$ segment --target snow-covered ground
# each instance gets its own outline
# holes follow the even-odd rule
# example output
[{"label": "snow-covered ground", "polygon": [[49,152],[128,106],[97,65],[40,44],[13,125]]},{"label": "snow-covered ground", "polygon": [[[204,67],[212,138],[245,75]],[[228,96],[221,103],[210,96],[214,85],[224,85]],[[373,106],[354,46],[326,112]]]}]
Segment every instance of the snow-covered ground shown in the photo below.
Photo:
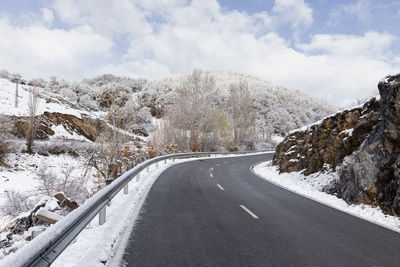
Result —
[{"label": "snow-covered ground", "polygon": [[107,262],[109,266],[111,260],[117,252],[120,243],[123,238],[125,231],[129,231],[136,219],[149,190],[159,175],[166,169],[185,160],[176,160],[175,162],[169,161],[165,166],[162,162],[158,168],[152,166],[149,173],[143,170],[139,181],[133,179],[129,184],[129,193],[125,196],[122,191],[112,200],[110,207],[107,207],[107,220],[105,224],[99,225],[98,216],[96,216],[88,226],[80,233],[76,239],[60,256],[51,266],[69,267],[70,266],[104,266]]},{"label": "snow-covered ground", "polygon": [[[121,191],[111,202],[111,206],[107,208],[107,221],[104,225],[99,225],[97,215],[92,221],[77,237],[73,242],[59,257],[51,266],[99,266],[110,265],[112,260],[112,265],[117,265],[125,245],[127,234],[126,232],[132,230],[135,221],[147,194],[153,184],[160,174],[166,169],[176,164],[193,160],[198,160],[198,158],[191,158],[189,159],[178,159],[173,162],[170,160],[165,164],[160,162],[158,167],[156,168],[154,163],[150,168],[150,172],[142,171],[140,180],[133,179],[129,184],[129,195],[124,195]],[[0,267],[9,265],[18,266],[19,261],[28,256],[27,253],[21,254],[17,250],[16,254],[11,254],[0,261]],[[51,227],[61,228],[61,224],[70,223],[72,216],[68,216]],[[230,157],[239,157],[244,155],[218,155],[213,158]],[[89,204],[93,199],[89,198],[84,205]],[[266,152],[256,152],[248,155],[255,155]],[[75,215],[73,210],[70,215]]]},{"label": "snow-covered ground", "polygon": [[380,208],[362,204],[357,205],[353,204],[349,205],[344,200],[332,195],[322,192],[323,187],[333,181],[336,176],[336,172],[317,173],[307,176],[304,175],[299,172],[285,173],[280,174],[276,166],[272,166],[270,161],[254,166],[253,169],[254,173],[260,177],[279,186],[311,199],[337,209],[388,228],[398,232],[400,232],[400,218],[384,214]]},{"label": "snow-covered ground", "polygon": [[[31,198],[33,202],[37,202],[42,196],[36,191],[39,184],[37,179],[37,173],[40,167],[46,166],[48,171],[56,177],[63,176],[63,173],[68,169],[73,168],[71,175],[71,177],[82,177],[86,169],[85,164],[85,160],[80,157],[75,158],[67,154],[45,156],[37,154],[16,153],[16,154],[7,154],[6,162],[10,165],[10,168],[6,168],[0,167],[0,206],[2,206],[6,200],[6,196],[7,192],[14,190]],[[13,217],[6,216],[0,212],[0,229],[3,229],[10,221]],[[89,191],[94,186],[92,181],[88,180],[87,186]]]},{"label": "snow-covered ground", "polygon": [[55,99],[51,99],[51,101],[46,101],[46,99],[40,97],[41,89],[25,85],[18,85],[18,107],[15,107],[15,89],[16,85],[8,80],[0,77],[0,114],[7,115],[13,115],[24,116],[28,115],[28,110],[29,90],[33,90],[34,92],[39,93],[38,105],[38,109],[37,114],[42,114],[46,111],[51,112],[59,112],[59,113],[75,115],[76,117],[81,118],[81,113],[86,113],[81,110],[75,109],[67,106],[61,103]]}]

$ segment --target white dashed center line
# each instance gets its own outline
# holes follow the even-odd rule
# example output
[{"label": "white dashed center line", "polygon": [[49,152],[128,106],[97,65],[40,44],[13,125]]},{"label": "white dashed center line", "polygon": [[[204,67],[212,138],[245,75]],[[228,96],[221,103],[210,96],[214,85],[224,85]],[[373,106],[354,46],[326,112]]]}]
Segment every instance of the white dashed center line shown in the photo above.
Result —
[{"label": "white dashed center line", "polygon": [[213,166],[210,170],[212,171],[214,169]]},{"label": "white dashed center line", "polygon": [[216,185],[222,190],[224,190],[224,188],[219,184]]},{"label": "white dashed center line", "polygon": [[253,217],[254,219],[258,219],[260,218],[256,215],[246,207],[244,205],[240,205],[240,207]]},{"label": "white dashed center line", "polygon": [[208,174],[211,176],[209,177],[213,177],[213,174],[212,173]]}]

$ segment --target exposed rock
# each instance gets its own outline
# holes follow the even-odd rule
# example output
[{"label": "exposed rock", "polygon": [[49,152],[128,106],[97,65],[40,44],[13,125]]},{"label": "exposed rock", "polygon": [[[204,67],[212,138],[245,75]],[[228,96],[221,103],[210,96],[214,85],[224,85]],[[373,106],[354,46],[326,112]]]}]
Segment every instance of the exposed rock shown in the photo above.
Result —
[{"label": "exposed rock", "polygon": [[40,208],[35,214],[35,218],[43,222],[51,224],[54,224],[63,218],[63,217],[55,213],[43,208]]},{"label": "exposed rock", "polygon": [[279,166],[280,172],[287,172],[302,171],[307,175],[335,167],[342,163],[344,157],[354,152],[365,139],[378,121],[380,107],[379,103],[376,99],[372,99],[361,107],[354,108],[350,110],[346,110],[330,117],[325,118],[322,122],[315,124],[304,130],[298,130],[288,135],[278,146],[273,160],[273,164]]},{"label": "exposed rock", "polygon": [[53,224],[60,220],[63,216],[61,214],[70,211],[64,210],[63,212],[63,207],[58,203],[57,199],[48,197],[43,197],[39,202],[32,210],[21,215],[8,224],[5,228],[0,231],[0,249],[2,249],[3,254],[6,255],[13,252],[17,249],[20,244],[18,244],[21,237],[28,241],[32,239],[32,231],[36,229],[36,230],[41,229],[43,230],[51,224]]},{"label": "exposed rock", "polygon": [[278,147],[272,164],[278,165],[281,172],[303,171],[305,175],[331,168],[336,168],[337,179],[334,185],[326,190],[337,195],[350,203],[365,203],[379,206],[386,212],[391,214],[400,215],[400,75],[390,76],[380,82],[378,86],[381,99],[380,101],[373,99],[366,103],[363,107],[344,111],[325,119],[320,123],[314,125],[303,131],[299,131],[289,134]]},{"label": "exposed rock", "polygon": [[[43,114],[36,117],[37,122],[38,124],[35,139],[38,140],[45,140],[56,133],[52,130],[52,126],[57,126],[62,125],[67,132],[71,134],[77,134],[86,138],[91,141],[95,141],[102,131],[109,127],[106,122],[100,119],[94,119],[88,116],[82,115],[82,118],[69,114],[65,114],[57,112],[44,112]],[[28,117],[24,116],[12,116],[12,121],[14,121],[14,127],[10,132],[15,136],[21,138],[25,138],[27,125]],[[137,135],[146,136],[148,135],[146,131],[142,129],[133,129],[132,132]],[[142,141],[138,137],[134,140]]]},{"label": "exposed rock", "polygon": [[343,165],[337,168],[338,180],[332,191],[349,202],[364,202],[378,205],[386,211],[393,214],[400,215],[400,74],[395,76],[389,76],[384,80],[380,82],[378,86],[381,97],[381,110],[378,123],[358,150],[350,156],[345,158]]},{"label": "exposed rock", "polygon": [[[102,130],[107,127],[104,121],[97,119],[93,119],[89,117],[85,116],[79,118],[75,116],[70,114],[66,114],[55,112],[44,112],[44,114],[37,116],[38,126],[35,139],[42,140],[47,139],[56,133],[51,129],[53,125],[57,126],[62,125],[66,131],[71,134],[76,133],[92,141],[94,141]],[[27,117],[14,117],[15,125],[13,132],[17,137],[24,138],[25,136],[25,130],[27,126]]]},{"label": "exposed rock", "polygon": [[58,193],[54,195],[54,199],[55,198],[59,201],[59,205],[62,207],[68,207],[71,211],[79,207],[79,206],[76,201],[71,201],[67,198],[61,193]]},{"label": "exposed rock", "polygon": [[107,127],[103,120],[97,119],[93,119],[83,115],[81,119],[73,115],[54,112],[52,113],[48,112],[44,112],[43,117],[47,120],[53,124],[57,126],[62,124],[66,130],[71,134],[75,132],[83,136],[92,141],[94,141],[102,130]]}]

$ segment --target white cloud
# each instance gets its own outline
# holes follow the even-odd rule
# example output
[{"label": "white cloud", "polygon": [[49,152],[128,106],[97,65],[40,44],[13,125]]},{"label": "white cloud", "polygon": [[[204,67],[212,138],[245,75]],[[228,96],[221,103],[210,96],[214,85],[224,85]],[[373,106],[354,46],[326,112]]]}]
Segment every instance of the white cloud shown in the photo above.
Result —
[{"label": "white cloud", "polygon": [[[77,1],[55,0],[51,6],[55,13],[55,20],[59,19],[66,23],[66,29],[51,29],[44,24],[38,23],[23,27],[12,26],[7,20],[0,20],[0,31],[10,38],[0,39],[0,57],[4,68],[40,77],[55,74],[60,76],[78,79],[106,72],[123,75],[149,77],[185,72],[189,72],[197,67],[209,70],[225,70],[257,75],[277,83],[297,88],[316,96],[338,103],[351,102],[353,98],[370,94],[376,87],[378,80],[400,66],[399,59],[392,58],[389,51],[396,40],[394,36],[386,33],[368,32],[363,35],[332,35],[323,34],[311,35],[311,41],[291,46],[291,42],[283,38],[277,32],[282,23],[288,24],[296,31],[313,23],[312,10],[304,1],[284,0],[276,1],[273,10],[253,14],[222,9],[216,0],[195,0],[191,1],[175,0],[164,1],[160,0],[119,0]],[[112,51],[113,41],[117,43],[121,36],[125,38],[123,43],[129,48],[118,47]],[[110,54],[118,49],[118,53]]]},{"label": "white cloud", "polygon": [[46,8],[41,8],[40,11],[42,15],[42,19],[44,23],[51,24],[52,24],[54,19],[54,15],[52,11],[50,9]]},{"label": "white cloud", "polygon": [[151,34],[152,30],[152,26],[146,20],[146,14],[141,10],[139,8],[135,1],[123,0],[101,0],[97,1],[87,0],[54,0],[52,6],[62,21],[71,25],[89,25],[93,27],[96,32],[107,36],[111,36],[117,34],[129,34],[131,38],[137,38],[147,34]]},{"label": "white cloud", "polygon": [[385,58],[389,56],[388,52],[391,45],[397,38],[387,33],[367,32],[363,36],[349,35],[344,35],[338,34],[334,35],[322,34],[313,35],[311,42],[307,44],[298,44],[297,47],[307,52],[317,52],[343,57],[353,57]]},{"label": "white cloud", "polygon": [[278,15],[278,20],[279,20],[285,23],[289,23],[293,29],[297,30],[301,25],[306,27],[312,24],[313,20],[312,12],[312,8],[306,3],[302,0],[275,0],[275,2],[272,11]]},{"label": "white cloud", "polygon": [[[296,45],[296,50],[290,47],[288,42],[273,31],[273,26],[267,23],[257,21],[255,17],[245,13],[235,12],[224,12],[217,5],[213,5],[200,7],[196,1],[190,5],[177,8],[168,11],[164,16],[166,23],[161,26],[157,32],[140,39],[140,42],[133,40],[121,66],[115,64],[107,66],[107,70],[122,71],[126,75],[126,69],[132,68],[135,74],[147,76],[157,76],[159,70],[162,74],[168,72],[177,73],[189,71],[196,67],[214,70],[227,70],[259,75],[272,81],[300,89],[315,96],[327,99],[340,104],[347,104],[357,97],[372,94],[376,87],[377,81],[388,73],[394,71],[395,61],[388,58],[388,51],[395,40],[394,36],[385,33],[369,32],[362,36],[342,35],[314,35],[310,42]],[[201,18],[202,24],[196,23]]]},{"label": "white cloud", "polygon": [[108,53],[112,46],[112,41],[102,36],[97,34],[88,26],[80,26],[67,31],[59,29],[52,30],[41,24],[35,24],[30,26],[18,27],[11,25],[7,19],[2,18],[0,21],[0,31],[5,38],[0,38],[0,56],[2,66],[12,72],[19,72],[23,74],[28,78],[35,77],[42,77],[47,78],[52,75],[56,75],[68,78],[75,78],[84,75],[93,75],[91,70],[93,62],[99,61]]},{"label": "white cloud", "polygon": [[364,21],[370,18],[371,18],[372,13],[371,15],[372,10],[371,9],[371,5],[370,0],[359,0],[353,4],[345,5],[342,7],[343,11],[351,15],[354,15],[358,17],[359,19]]},{"label": "white cloud", "polygon": [[342,16],[344,15],[348,15],[353,16],[359,19],[360,21],[365,22],[372,18],[372,5],[370,1],[371,0],[358,0],[350,4],[343,4],[331,10],[329,15],[329,19],[327,23],[328,25],[333,26],[337,25],[340,21]]}]

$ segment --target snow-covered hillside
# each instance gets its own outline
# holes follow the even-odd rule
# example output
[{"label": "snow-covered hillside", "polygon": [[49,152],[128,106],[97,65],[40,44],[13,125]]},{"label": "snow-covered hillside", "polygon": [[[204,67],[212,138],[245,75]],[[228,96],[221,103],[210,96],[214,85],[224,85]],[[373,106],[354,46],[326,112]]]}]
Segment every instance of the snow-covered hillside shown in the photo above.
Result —
[{"label": "snow-covered hillside", "polygon": [[[101,131],[110,130],[119,134],[125,142],[121,146],[131,144],[133,139],[138,144],[145,144],[135,134],[118,128],[105,120],[107,114],[102,111],[93,111],[83,105],[75,103],[61,94],[49,91],[47,87],[33,86],[23,84],[18,86],[18,107],[15,107],[15,84],[8,79],[0,78],[0,149],[0,244],[1,248],[0,259],[24,244],[31,238],[33,228],[27,224],[21,228],[16,222],[30,216],[34,208],[44,201],[51,203],[58,202],[53,197],[57,192],[61,192],[66,198],[81,204],[104,184],[104,179],[99,173],[102,162],[99,158],[102,146],[94,141]],[[36,126],[36,139],[33,144],[33,153],[27,153],[25,136],[29,117],[28,103],[32,91],[37,95]],[[64,208],[48,204],[54,206],[51,212],[45,214],[59,218],[67,212]],[[39,220],[39,228],[48,227],[48,223]],[[133,153],[125,149],[126,162]],[[107,144],[108,140],[103,138],[103,142]]]},{"label": "snow-covered hillside", "polygon": [[[122,77],[106,74],[77,83],[54,79],[48,82],[41,80],[32,80],[27,83],[37,85],[47,92],[63,96],[70,103],[83,109],[95,112],[104,112],[111,104],[116,104],[122,107],[123,115],[127,128],[134,129],[146,135],[151,133],[153,117],[161,118],[174,103],[177,90],[191,73],[187,73],[146,80],[145,79]],[[281,86],[255,76],[229,72],[210,71],[205,73],[214,77],[218,91],[217,104],[227,107],[230,102],[229,87],[234,83],[245,81],[254,100],[254,108],[257,114],[257,135],[261,138],[270,138],[274,136],[283,136],[289,131],[312,123],[337,111],[336,107],[329,103],[305,94],[298,90]]]},{"label": "snow-covered hillside", "polygon": [[[231,84],[246,80],[250,92],[254,99],[255,108],[257,115],[257,130],[259,135],[265,138],[269,138],[275,135],[283,136],[289,131],[293,129],[308,125],[322,118],[335,112],[337,108],[331,104],[303,93],[298,90],[276,85],[269,81],[264,80],[256,76],[230,72],[215,72],[206,72],[215,78],[217,88],[220,94],[220,102],[225,105],[230,102],[229,95],[229,89]],[[175,93],[181,84],[190,74],[182,74],[149,80],[143,84],[142,89],[138,94],[140,99],[146,99],[146,104],[151,105],[167,106],[174,102]]]},{"label": "snow-covered hillside", "polygon": [[[15,83],[6,78],[0,78],[0,114],[1,120],[0,147],[0,243],[3,249],[3,257],[25,243],[30,237],[32,224],[22,229],[15,229],[19,219],[31,221],[37,220],[34,208],[46,200],[52,208],[55,194],[61,191],[66,198],[81,204],[94,192],[116,177],[139,159],[155,157],[160,153],[174,153],[178,149],[172,145],[159,149],[149,142],[155,135],[153,131],[155,124],[160,124],[171,109],[183,82],[188,79],[190,73],[149,80],[103,75],[77,83],[53,78],[48,82],[40,79],[25,81],[19,85],[18,100],[18,107],[15,107]],[[291,129],[309,124],[334,111],[335,107],[323,101],[304,94],[299,91],[275,85],[258,77],[226,72],[205,72],[214,78],[217,92],[210,103],[218,107],[218,111],[229,116],[231,101],[230,89],[232,84],[245,81],[254,104],[249,105],[256,115],[254,141],[266,145],[257,147],[263,149],[272,146]],[[28,153],[26,137],[30,121],[34,118],[36,130],[32,153]],[[29,116],[28,103],[33,91],[38,97],[38,105],[35,116]],[[66,207],[57,207],[52,211],[45,211],[58,213],[53,216],[57,218],[66,214]],[[41,227],[48,227],[50,222],[40,221]],[[222,123],[230,124],[228,119]]]},{"label": "snow-covered hillside", "polygon": [[35,87],[27,85],[18,85],[18,107],[15,107],[15,91],[16,85],[7,79],[0,78],[0,114],[6,115],[27,116],[28,114],[28,107],[29,91],[32,90],[39,95],[38,106],[37,114],[42,114],[46,111],[51,112],[57,112],[65,114],[70,114],[81,118],[81,113],[88,115],[90,114],[84,110],[80,110],[69,106],[67,101],[62,103],[54,97],[51,97],[51,94],[45,91],[39,87]]}]

